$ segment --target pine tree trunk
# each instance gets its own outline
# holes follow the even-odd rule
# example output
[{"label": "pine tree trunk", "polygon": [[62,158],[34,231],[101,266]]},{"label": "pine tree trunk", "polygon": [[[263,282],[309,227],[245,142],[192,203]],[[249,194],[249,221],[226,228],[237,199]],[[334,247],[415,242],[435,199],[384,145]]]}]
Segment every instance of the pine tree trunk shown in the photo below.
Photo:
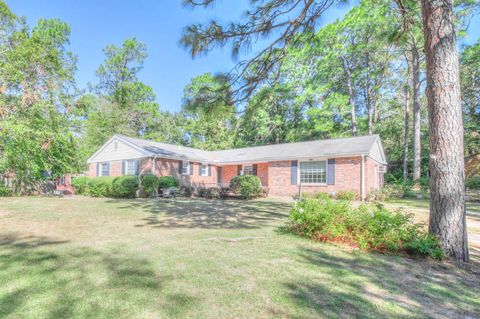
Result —
[{"label": "pine tree trunk", "polygon": [[404,181],[408,179],[408,160],[409,138],[409,132],[410,128],[409,124],[410,112],[410,108],[409,103],[410,97],[408,84],[406,84],[405,87],[405,103],[404,114],[405,118],[404,123],[404,138],[403,161],[403,175]]},{"label": "pine tree trunk", "polygon": [[453,0],[422,0],[422,10],[427,72],[427,93],[429,117],[430,149],[430,188],[431,194],[429,231],[438,237],[446,254],[458,260],[468,261],[469,256],[468,251],[465,206],[463,125],[460,92],[459,69],[454,25]]},{"label": "pine tree trunk", "polygon": [[420,92],[421,87],[420,78],[420,64],[418,48],[413,43],[412,48],[413,90],[413,180],[417,182],[420,178],[421,172],[421,140],[421,125]]},{"label": "pine tree trunk", "polygon": [[351,124],[352,136],[356,136],[357,134],[357,130],[356,109],[354,96],[352,80],[352,76],[346,60],[344,57],[341,57],[346,78],[349,97],[349,103],[351,107]]}]

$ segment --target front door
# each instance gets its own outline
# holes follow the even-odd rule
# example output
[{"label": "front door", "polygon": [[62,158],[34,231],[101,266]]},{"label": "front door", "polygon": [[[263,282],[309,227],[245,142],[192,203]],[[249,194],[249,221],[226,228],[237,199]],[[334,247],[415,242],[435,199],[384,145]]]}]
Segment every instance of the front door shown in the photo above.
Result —
[{"label": "front door", "polygon": [[222,185],[222,179],[223,181],[222,174],[222,167],[217,166],[217,183],[218,185]]}]

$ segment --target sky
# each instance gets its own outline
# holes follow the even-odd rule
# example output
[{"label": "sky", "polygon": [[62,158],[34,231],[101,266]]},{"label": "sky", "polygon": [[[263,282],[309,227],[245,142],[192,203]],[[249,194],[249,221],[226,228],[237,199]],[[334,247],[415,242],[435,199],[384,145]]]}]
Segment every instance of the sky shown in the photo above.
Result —
[{"label": "sky", "polygon": [[[56,0],[5,0],[7,4],[16,15],[25,17],[30,25],[35,25],[39,18],[59,18],[71,26],[70,50],[78,56],[76,79],[79,88],[87,88],[87,83],[96,81],[95,71],[104,60],[103,48],[110,44],[121,45],[124,39],[134,37],[146,44],[149,57],[145,61],[144,68],[139,75],[141,81],[151,86],[156,94],[161,110],[178,111],[181,107],[183,89],[193,77],[209,72],[216,73],[230,70],[235,64],[230,55],[228,48],[214,50],[206,56],[192,59],[188,52],[178,44],[184,27],[188,24],[206,22],[213,18],[223,22],[238,20],[247,7],[248,0],[228,0],[220,1],[212,8],[206,10],[199,8],[194,10],[183,7],[180,0]],[[330,9],[322,20],[324,24],[341,17],[353,7],[355,1],[351,1],[350,4]],[[474,43],[480,36],[480,19],[478,15],[472,22],[465,43]]]}]

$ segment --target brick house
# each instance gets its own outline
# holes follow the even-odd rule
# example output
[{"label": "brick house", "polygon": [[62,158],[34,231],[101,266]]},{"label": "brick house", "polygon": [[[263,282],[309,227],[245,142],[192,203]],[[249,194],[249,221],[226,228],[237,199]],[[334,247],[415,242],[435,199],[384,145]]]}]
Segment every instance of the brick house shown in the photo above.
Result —
[{"label": "brick house", "polygon": [[258,175],[263,186],[269,187],[269,195],[280,196],[292,196],[298,192],[299,187],[305,192],[313,192],[320,191],[333,193],[344,190],[356,192],[364,200],[368,193],[383,186],[383,174],[386,168],[386,160],[380,138],[376,135],[271,145],[215,151],[209,151],[133,138],[119,135],[115,135],[88,159],[88,176],[111,176],[153,174],[160,176],[169,175],[177,177],[181,184],[199,187],[210,187],[229,184],[230,180],[237,175],[248,174]]}]

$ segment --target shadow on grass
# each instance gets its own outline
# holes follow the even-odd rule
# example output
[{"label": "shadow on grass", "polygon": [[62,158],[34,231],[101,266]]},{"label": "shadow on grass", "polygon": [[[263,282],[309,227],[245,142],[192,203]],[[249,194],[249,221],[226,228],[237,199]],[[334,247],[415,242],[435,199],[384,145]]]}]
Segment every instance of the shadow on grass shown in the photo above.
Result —
[{"label": "shadow on grass", "polygon": [[283,283],[289,292],[289,297],[299,306],[309,310],[315,317],[402,318],[407,317],[422,318],[426,317],[443,318],[477,318],[480,313],[480,280],[478,271],[468,271],[450,265],[436,262],[373,254],[356,254],[334,255],[311,249],[302,249],[299,258],[310,267],[314,267],[322,279]]},{"label": "shadow on grass", "polygon": [[0,317],[10,316],[15,317],[82,318],[112,318],[141,316],[161,310],[163,315],[185,311],[195,302],[195,298],[187,295],[180,295],[166,292],[164,286],[173,280],[155,272],[154,268],[148,260],[137,258],[120,251],[102,252],[86,248],[71,248],[63,241],[56,241],[41,237],[20,237],[10,235],[0,237]]},{"label": "shadow on grass", "polygon": [[[152,199],[144,200],[139,199],[135,200],[123,200],[124,206],[119,206],[120,209],[140,209],[150,214],[148,217],[143,219],[141,224],[135,225],[138,227],[143,227],[147,226],[159,228],[194,228],[217,229],[240,229],[259,228],[284,220],[288,213],[290,205],[286,203],[259,200],[253,201],[229,200],[185,199],[179,199],[172,202],[161,199]],[[121,204],[122,200],[112,200],[108,202]]]}]

